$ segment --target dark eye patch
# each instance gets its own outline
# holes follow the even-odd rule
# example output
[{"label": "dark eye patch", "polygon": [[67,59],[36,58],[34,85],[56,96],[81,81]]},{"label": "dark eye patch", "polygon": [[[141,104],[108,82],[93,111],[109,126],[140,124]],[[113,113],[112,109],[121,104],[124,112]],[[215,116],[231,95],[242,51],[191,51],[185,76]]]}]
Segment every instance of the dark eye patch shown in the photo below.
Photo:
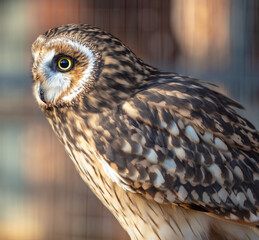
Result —
[{"label": "dark eye patch", "polygon": [[53,59],[51,63],[51,68],[55,71],[63,72],[67,72],[71,70],[74,66],[74,59],[72,57],[62,54],[57,54]]}]

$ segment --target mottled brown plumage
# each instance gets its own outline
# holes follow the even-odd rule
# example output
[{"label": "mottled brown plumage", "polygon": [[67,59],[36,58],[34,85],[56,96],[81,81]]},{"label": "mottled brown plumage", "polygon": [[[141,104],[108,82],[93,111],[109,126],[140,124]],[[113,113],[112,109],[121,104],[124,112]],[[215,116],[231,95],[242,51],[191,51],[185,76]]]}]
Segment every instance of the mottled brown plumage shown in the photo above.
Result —
[{"label": "mottled brown plumage", "polygon": [[[41,108],[75,164],[80,174],[93,191],[115,216],[133,239],[258,239],[257,225],[259,220],[258,212],[259,192],[258,158],[259,152],[259,134],[251,123],[237,114],[233,108],[242,108],[239,104],[217,92],[209,85],[198,80],[172,73],[163,72],[144,63],[137,57],[115,37],[97,28],[83,25],[68,25],[49,30],[35,41],[32,47],[34,62],[32,71],[34,82],[34,93]],[[72,60],[72,67],[68,70],[62,69],[57,63],[61,56]]]}]

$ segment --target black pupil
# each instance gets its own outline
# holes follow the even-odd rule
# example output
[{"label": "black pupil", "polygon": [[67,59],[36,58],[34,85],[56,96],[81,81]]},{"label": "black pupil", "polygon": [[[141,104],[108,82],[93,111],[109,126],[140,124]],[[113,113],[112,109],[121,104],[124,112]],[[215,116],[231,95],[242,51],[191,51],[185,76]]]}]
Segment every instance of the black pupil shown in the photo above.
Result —
[{"label": "black pupil", "polygon": [[68,68],[69,66],[69,61],[66,59],[62,59],[60,62],[60,67],[64,69]]}]

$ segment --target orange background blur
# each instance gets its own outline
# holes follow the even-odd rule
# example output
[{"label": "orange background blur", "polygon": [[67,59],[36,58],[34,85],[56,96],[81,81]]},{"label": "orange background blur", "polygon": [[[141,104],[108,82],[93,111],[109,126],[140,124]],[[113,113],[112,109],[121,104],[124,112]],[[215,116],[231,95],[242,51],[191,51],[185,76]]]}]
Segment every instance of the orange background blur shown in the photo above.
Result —
[{"label": "orange background blur", "polygon": [[0,0],[0,169],[0,240],[113,240],[129,239],[112,215],[104,208],[79,177],[71,161],[66,155],[63,148],[54,135],[50,127],[37,107],[31,93],[31,59],[30,46],[39,34],[54,26],[70,23],[86,23],[95,25],[110,32],[121,40],[146,62],[162,69],[188,75],[220,85],[223,91],[242,103],[247,109],[242,115],[249,118],[259,129],[259,0],[227,0],[102,0]]}]

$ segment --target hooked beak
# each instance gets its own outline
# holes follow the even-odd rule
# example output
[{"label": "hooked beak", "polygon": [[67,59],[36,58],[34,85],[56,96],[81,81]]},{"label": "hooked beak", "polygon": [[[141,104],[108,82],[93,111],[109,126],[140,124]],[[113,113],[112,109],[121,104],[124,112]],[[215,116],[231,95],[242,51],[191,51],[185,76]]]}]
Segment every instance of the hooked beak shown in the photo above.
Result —
[{"label": "hooked beak", "polygon": [[44,91],[41,86],[40,84],[39,89],[39,96],[42,102],[44,102],[46,105],[46,101],[44,95]]}]

